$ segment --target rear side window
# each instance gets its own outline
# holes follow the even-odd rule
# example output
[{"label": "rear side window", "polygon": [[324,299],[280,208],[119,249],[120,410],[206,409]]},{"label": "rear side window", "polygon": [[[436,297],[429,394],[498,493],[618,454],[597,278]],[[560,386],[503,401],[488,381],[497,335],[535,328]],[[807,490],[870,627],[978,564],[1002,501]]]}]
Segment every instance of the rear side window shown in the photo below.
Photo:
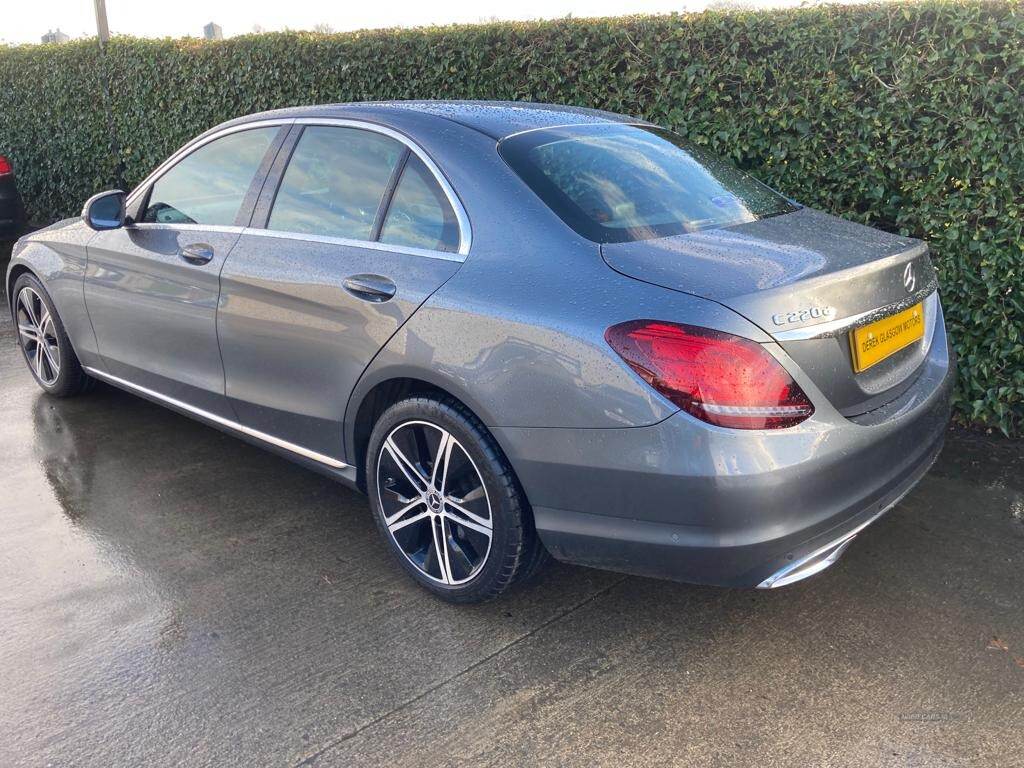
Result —
[{"label": "rear side window", "polygon": [[499,143],[499,153],[512,168],[552,210],[581,235],[597,242],[618,242],[656,238],[706,229],[730,226],[796,210],[796,206],[749,175],[667,130],[617,124],[603,124],[538,130],[514,136]]},{"label": "rear side window", "polygon": [[272,230],[362,240],[374,240],[374,227],[380,206],[396,166],[405,151],[404,145],[389,137],[369,131],[353,128],[310,126],[303,131],[279,187],[267,227]]},{"label": "rear side window", "polygon": [[237,132],[211,142],[193,151],[160,177],[153,185],[142,221],[152,223],[222,225],[229,226],[234,224],[253,179],[278,131],[278,126]]},{"label": "rear side window", "polygon": [[390,203],[380,236],[380,242],[397,245],[449,252],[457,251],[459,244],[459,230],[455,215],[444,193],[431,173],[420,158],[411,153]]}]

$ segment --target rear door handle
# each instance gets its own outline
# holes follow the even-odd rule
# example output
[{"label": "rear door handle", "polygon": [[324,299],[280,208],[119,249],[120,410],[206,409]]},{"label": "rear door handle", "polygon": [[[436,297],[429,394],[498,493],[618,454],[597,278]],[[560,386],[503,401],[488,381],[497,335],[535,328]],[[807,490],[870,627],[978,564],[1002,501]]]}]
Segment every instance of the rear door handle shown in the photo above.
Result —
[{"label": "rear door handle", "polygon": [[214,251],[211,245],[203,243],[196,243],[184,247],[180,249],[178,255],[187,262],[194,265],[202,265],[206,264],[212,260],[214,256]]},{"label": "rear door handle", "polygon": [[395,283],[383,276],[371,274],[360,274],[348,277],[343,282],[344,289],[357,298],[374,303],[384,302],[394,297],[397,289]]}]

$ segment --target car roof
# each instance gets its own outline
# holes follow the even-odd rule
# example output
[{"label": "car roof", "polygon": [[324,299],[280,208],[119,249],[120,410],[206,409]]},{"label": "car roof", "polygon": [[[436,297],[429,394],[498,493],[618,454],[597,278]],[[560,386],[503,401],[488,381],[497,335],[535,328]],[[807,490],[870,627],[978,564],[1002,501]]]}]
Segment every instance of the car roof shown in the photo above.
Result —
[{"label": "car roof", "polygon": [[527,102],[422,100],[418,101],[392,101],[358,102],[287,108],[245,117],[242,122],[270,117],[361,117],[386,120],[388,115],[419,115],[429,120],[448,120],[473,129],[498,140],[523,131],[558,126],[601,123],[647,123],[642,120],[619,114],[600,110],[564,105],[552,105]]}]

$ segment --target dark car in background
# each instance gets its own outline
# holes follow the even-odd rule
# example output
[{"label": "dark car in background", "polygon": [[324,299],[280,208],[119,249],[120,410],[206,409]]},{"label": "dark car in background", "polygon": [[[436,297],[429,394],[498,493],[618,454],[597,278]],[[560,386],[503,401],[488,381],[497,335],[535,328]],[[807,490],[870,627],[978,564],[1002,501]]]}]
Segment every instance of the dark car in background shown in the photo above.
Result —
[{"label": "dark car in background", "polygon": [[22,233],[25,225],[25,217],[23,203],[17,187],[13,165],[6,156],[0,154],[0,240],[15,239]]}]

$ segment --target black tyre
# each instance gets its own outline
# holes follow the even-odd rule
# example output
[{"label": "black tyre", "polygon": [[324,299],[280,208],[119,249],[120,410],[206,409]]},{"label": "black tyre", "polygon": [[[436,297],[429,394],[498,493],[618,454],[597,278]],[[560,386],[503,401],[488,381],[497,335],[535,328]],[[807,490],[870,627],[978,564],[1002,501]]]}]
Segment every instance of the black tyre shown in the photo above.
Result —
[{"label": "black tyre", "polygon": [[543,560],[544,552],[533,528],[527,504],[511,466],[486,428],[465,406],[451,398],[413,397],[391,405],[377,421],[368,443],[366,475],[373,514],[384,539],[404,569],[421,585],[447,601],[464,603],[485,601],[496,597]]},{"label": "black tyre", "polygon": [[79,394],[90,387],[92,380],[84,371],[72,347],[62,322],[50,297],[38,279],[26,272],[16,280],[12,294],[12,315],[16,326],[18,342],[30,371],[41,388],[54,397],[66,397]]}]

